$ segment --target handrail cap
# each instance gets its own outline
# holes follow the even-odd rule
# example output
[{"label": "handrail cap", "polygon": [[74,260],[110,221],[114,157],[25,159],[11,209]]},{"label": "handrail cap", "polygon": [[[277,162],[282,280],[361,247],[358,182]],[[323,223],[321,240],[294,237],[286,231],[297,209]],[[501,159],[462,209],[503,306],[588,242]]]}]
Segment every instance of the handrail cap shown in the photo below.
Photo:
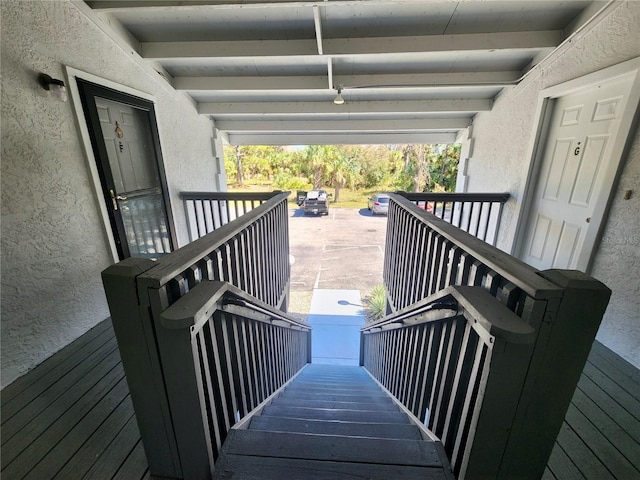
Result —
[{"label": "handrail cap", "polygon": [[520,344],[529,344],[534,342],[536,333],[535,329],[523,321],[520,317],[510,310],[484,288],[476,286],[457,286],[452,288],[456,291],[455,296],[461,306],[482,326],[494,337],[504,339],[507,343]]}]

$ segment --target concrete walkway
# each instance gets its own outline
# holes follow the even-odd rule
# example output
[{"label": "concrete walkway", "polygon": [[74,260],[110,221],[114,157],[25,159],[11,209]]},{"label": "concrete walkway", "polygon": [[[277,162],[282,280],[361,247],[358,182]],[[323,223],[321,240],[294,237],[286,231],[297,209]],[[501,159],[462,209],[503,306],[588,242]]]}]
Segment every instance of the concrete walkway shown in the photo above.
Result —
[{"label": "concrete walkway", "polygon": [[314,289],[308,321],[312,326],[312,363],[317,364],[340,365],[359,365],[359,358],[360,329],[364,324],[364,316],[362,308],[362,302],[359,290],[342,290]]}]

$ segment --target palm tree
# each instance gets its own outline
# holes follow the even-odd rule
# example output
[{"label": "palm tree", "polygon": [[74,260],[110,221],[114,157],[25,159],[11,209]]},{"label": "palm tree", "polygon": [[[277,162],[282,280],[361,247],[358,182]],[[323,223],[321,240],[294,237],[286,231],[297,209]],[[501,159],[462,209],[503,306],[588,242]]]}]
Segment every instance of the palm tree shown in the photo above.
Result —
[{"label": "palm tree", "polygon": [[347,155],[340,151],[336,150],[334,154],[326,164],[330,179],[330,183],[334,188],[334,202],[338,202],[339,198],[340,188],[347,186],[353,187],[358,180],[360,172],[360,165],[357,159],[354,155]]}]

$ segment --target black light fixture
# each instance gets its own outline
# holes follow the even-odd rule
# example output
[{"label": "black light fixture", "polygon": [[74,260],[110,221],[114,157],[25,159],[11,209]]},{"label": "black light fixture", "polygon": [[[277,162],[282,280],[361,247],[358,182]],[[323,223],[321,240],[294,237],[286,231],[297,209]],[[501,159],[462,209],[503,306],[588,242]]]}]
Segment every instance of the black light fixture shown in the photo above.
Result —
[{"label": "black light fixture", "polygon": [[337,105],[341,105],[345,103],[345,101],[341,94],[342,89],[342,85],[339,85],[337,89],[337,94],[333,101],[333,103]]},{"label": "black light fixture", "polygon": [[62,102],[66,102],[67,100],[66,88],[64,82],[61,80],[55,79],[48,75],[41,72],[38,76],[38,81],[40,85],[43,89],[48,91],[51,96]]}]

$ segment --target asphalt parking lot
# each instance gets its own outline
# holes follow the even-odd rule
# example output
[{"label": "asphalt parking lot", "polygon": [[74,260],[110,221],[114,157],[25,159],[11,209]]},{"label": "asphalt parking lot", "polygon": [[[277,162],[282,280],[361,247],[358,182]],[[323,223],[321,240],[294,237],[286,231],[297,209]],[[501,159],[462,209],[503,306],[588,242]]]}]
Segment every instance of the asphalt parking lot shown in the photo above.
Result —
[{"label": "asphalt parking lot", "polygon": [[294,260],[291,270],[291,292],[311,292],[315,288],[360,290],[362,296],[368,294],[372,287],[382,283],[383,260],[387,218],[383,216],[374,216],[366,209],[345,209],[331,208],[328,216],[304,215],[302,209],[289,209],[289,222],[290,252]]}]

